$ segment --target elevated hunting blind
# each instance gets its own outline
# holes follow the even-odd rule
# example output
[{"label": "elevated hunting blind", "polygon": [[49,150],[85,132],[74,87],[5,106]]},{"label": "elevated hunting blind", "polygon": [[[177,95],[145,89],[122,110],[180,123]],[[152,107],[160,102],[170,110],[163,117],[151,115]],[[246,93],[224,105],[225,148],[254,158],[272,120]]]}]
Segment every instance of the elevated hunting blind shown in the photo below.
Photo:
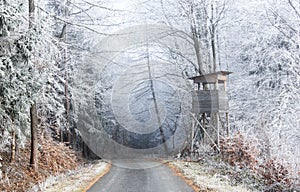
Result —
[{"label": "elevated hunting blind", "polygon": [[[212,142],[219,151],[219,144],[220,132],[226,128],[227,135],[229,135],[229,116],[228,112],[229,108],[228,100],[227,85],[227,79],[228,75],[232,73],[228,71],[218,71],[218,72],[192,77],[190,78],[195,85],[195,90],[192,91],[192,114],[193,118],[192,135],[192,141],[191,145],[193,149],[194,141],[197,137],[197,134],[200,133],[202,139],[206,142]],[[222,120],[222,115],[225,114],[225,120]],[[224,129],[220,130],[220,124]]]},{"label": "elevated hunting blind", "polygon": [[219,72],[202,75],[190,78],[196,85],[197,89],[192,92],[193,99],[192,102],[192,112],[195,113],[210,113],[223,112],[227,112],[229,107],[228,104],[228,95],[226,91],[226,86],[227,76],[232,73],[231,72],[225,71],[219,71]]}]

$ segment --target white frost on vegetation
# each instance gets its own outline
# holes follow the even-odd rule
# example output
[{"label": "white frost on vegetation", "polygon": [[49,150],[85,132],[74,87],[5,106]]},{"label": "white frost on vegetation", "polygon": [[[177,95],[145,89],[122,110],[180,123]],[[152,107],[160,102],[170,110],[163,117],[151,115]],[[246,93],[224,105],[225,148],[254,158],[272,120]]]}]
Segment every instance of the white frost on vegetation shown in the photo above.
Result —
[{"label": "white frost on vegetation", "polygon": [[92,181],[99,175],[104,172],[108,164],[102,161],[98,161],[97,163],[90,164],[83,166],[82,166],[75,170],[65,174],[61,174],[57,176],[53,176],[49,177],[46,181],[35,186],[29,191],[34,192],[48,192],[67,191],[69,192],[82,191],[87,188]]},{"label": "white frost on vegetation", "polygon": [[199,163],[189,162],[181,162],[177,161],[172,163],[173,164],[181,170],[186,177],[194,181],[196,184],[201,189],[209,191],[228,192],[250,192],[252,191],[246,188],[246,187],[241,185],[237,186],[234,186],[230,185],[230,179],[226,176],[218,174],[210,175]]}]

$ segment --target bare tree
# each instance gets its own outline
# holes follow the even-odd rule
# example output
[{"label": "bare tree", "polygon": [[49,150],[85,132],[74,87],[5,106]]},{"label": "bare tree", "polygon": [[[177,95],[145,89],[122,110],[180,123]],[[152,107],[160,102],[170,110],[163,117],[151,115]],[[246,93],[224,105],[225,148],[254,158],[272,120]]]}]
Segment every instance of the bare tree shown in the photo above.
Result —
[{"label": "bare tree", "polygon": [[[173,26],[184,26],[188,24],[189,28],[185,29],[185,34],[187,41],[191,43],[194,48],[194,53],[196,57],[197,70],[201,74],[217,71],[217,63],[221,64],[219,56],[220,52],[219,47],[219,39],[218,28],[224,16],[226,9],[227,1],[213,1],[202,0],[197,2],[189,0],[178,0],[177,5],[179,8],[177,15],[174,18],[174,13],[171,13],[166,5],[170,5],[174,4],[167,1],[160,0],[160,4],[161,2],[162,13],[167,20],[167,24]],[[185,21],[181,23],[179,21]]]}]

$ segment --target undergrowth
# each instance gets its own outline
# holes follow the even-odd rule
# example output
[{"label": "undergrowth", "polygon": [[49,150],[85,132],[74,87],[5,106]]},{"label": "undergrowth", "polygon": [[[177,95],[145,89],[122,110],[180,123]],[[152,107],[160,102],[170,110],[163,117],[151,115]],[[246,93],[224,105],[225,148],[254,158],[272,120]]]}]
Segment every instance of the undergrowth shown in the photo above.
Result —
[{"label": "undergrowth", "polygon": [[42,182],[48,177],[54,175],[60,174],[76,168],[83,160],[72,150],[64,144],[55,141],[51,138],[44,138],[39,140],[38,155],[38,169],[35,171],[29,167],[30,149],[29,142],[23,149],[19,149],[14,163],[10,163],[10,154],[7,152],[1,152],[2,161],[1,162],[2,179],[0,181],[0,191],[5,191],[9,192],[14,191],[28,191],[32,186]]},{"label": "undergrowth", "polygon": [[247,139],[243,133],[239,132],[232,137],[221,138],[220,143],[220,152],[214,150],[211,146],[199,143],[194,147],[192,152],[188,149],[181,153],[181,157],[188,161],[195,161],[202,165],[207,171],[213,175],[219,174],[228,176],[232,185],[236,185],[243,184],[252,190],[257,191],[275,192],[286,191],[300,191],[299,180],[300,182],[299,169],[295,177],[294,171],[286,164],[281,163],[280,159],[268,158],[264,157],[263,151],[258,144],[258,141]]},{"label": "undergrowth", "polygon": [[244,134],[239,132],[231,138],[229,137],[221,139],[220,144],[220,154],[223,161],[228,163],[232,166],[248,169],[250,171],[258,177],[264,182],[265,186],[264,191],[273,191],[296,190],[300,177],[294,178],[293,170],[287,164],[283,164],[279,159],[271,158],[265,158],[264,155],[259,147],[258,142],[251,140],[246,138]]}]

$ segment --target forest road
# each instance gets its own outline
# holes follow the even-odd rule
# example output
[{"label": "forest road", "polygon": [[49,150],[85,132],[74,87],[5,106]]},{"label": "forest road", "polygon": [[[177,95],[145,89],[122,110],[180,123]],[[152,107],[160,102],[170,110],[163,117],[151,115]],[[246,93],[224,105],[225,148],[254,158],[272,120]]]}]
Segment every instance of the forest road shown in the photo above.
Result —
[{"label": "forest road", "polygon": [[166,166],[161,163],[156,161],[146,160],[121,160],[111,162],[113,163],[110,171],[93,185],[87,192],[193,192],[194,190],[186,183],[182,179],[175,175],[173,171]]}]

